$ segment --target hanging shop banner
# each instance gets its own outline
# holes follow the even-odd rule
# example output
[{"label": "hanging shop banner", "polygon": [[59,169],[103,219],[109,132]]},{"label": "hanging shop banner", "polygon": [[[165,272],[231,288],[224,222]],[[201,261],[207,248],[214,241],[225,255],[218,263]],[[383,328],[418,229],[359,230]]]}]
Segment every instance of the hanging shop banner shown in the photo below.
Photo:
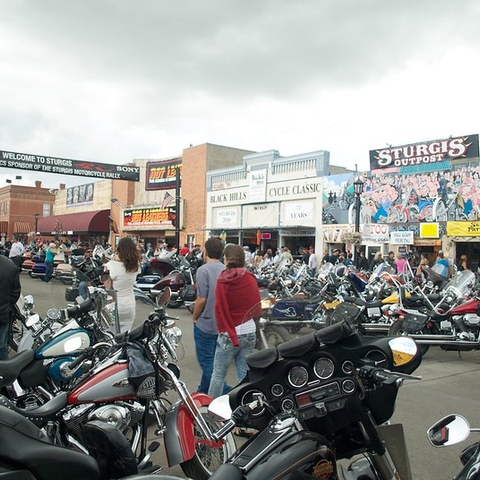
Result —
[{"label": "hanging shop banner", "polygon": [[370,168],[372,171],[380,169],[407,167],[437,163],[452,160],[458,158],[475,158],[479,156],[479,134],[475,134],[456,137],[451,137],[447,139],[426,141],[417,143],[394,147],[384,148],[370,151]]},{"label": "hanging shop banner", "polygon": [[447,235],[452,236],[468,236],[466,237],[480,236],[480,221],[447,221]]},{"label": "hanging shop banner", "polygon": [[123,227],[135,227],[170,226],[168,227],[174,226],[175,219],[173,218],[172,213],[168,208],[164,209],[156,208],[137,208],[133,209],[127,209],[123,211]]},{"label": "hanging shop banner", "polygon": [[413,245],[414,243],[414,232],[412,231],[394,231],[390,232],[390,244],[405,245]]},{"label": "hanging shop banner", "polygon": [[114,165],[80,160],[76,160],[14,152],[0,150],[0,167],[34,171],[35,172],[89,177],[93,177],[101,179],[115,179],[135,181],[139,181],[140,168],[136,166],[118,165]]},{"label": "hanging shop banner", "polygon": [[262,202],[266,201],[267,171],[267,169],[261,169],[255,170],[251,169],[249,176],[249,199],[250,203]]},{"label": "hanging shop banner", "polygon": [[145,190],[161,190],[174,188],[176,184],[177,169],[179,169],[179,173],[181,178],[182,158],[176,158],[163,161],[148,162],[146,165],[146,183]]},{"label": "hanging shop banner", "polygon": [[93,204],[94,183],[86,184],[67,188],[66,204],[67,207],[75,207],[80,206],[89,205]]}]

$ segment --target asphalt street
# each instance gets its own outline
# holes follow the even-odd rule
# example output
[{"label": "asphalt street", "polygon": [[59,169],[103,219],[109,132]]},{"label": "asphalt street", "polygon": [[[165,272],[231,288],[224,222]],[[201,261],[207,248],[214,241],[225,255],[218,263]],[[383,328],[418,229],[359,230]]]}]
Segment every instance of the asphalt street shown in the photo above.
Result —
[{"label": "asphalt street", "polygon": [[[413,478],[417,480],[435,480],[452,478],[459,472],[461,465],[458,455],[467,445],[480,440],[480,434],[473,434],[465,441],[455,446],[441,449],[432,447],[426,437],[426,430],[436,421],[449,413],[460,413],[468,419],[472,427],[480,427],[480,415],[478,415],[480,392],[480,352],[446,352],[435,346],[425,356],[420,367],[415,373],[422,376],[422,381],[406,381],[399,392],[395,413],[391,422],[404,424]],[[169,314],[180,317],[177,324],[183,331],[183,357],[179,362],[181,377],[191,391],[195,391],[200,375],[194,352],[191,316],[184,306],[179,309],[169,309]],[[26,273],[21,273],[22,293],[34,295],[36,306],[35,311],[43,316],[50,307],[62,308],[66,306],[65,295],[65,286],[60,283],[45,284],[38,279],[30,279]],[[165,466],[164,472],[182,476],[181,468],[177,467],[171,469],[167,468],[162,452],[158,452],[156,461]],[[147,306],[138,303],[136,324],[146,319],[151,309]],[[232,371],[229,381],[235,383]]]}]

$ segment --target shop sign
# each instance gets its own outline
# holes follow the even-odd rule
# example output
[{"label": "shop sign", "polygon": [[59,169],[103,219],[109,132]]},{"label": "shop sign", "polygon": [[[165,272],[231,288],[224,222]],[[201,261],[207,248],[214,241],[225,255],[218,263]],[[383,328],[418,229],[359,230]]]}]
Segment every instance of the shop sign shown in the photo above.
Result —
[{"label": "shop sign", "polygon": [[146,208],[138,208],[134,209],[126,209],[123,213],[123,227],[160,226],[173,226],[173,215],[175,215],[174,209]]},{"label": "shop sign", "polygon": [[287,225],[301,225],[311,221],[310,225],[314,223],[314,202],[287,202],[282,204],[283,215],[281,220],[282,224]]},{"label": "shop sign", "polygon": [[447,235],[452,236],[466,236],[471,237],[476,236],[480,236],[480,221],[474,221],[470,222],[468,221],[447,221]]},{"label": "shop sign", "polygon": [[249,177],[249,201],[253,203],[254,202],[265,202],[266,198],[267,173],[267,169],[261,169],[257,170],[251,170]]},{"label": "shop sign", "polygon": [[315,234],[315,229],[305,229],[303,230],[280,230],[279,232],[280,236],[285,237],[290,236],[314,236]]},{"label": "shop sign", "polygon": [[452,137],[447,139],[422,142],[395,147],[384,148],[370,151],[370,169],[373,170],[396,167],[396,168],[403,167],[436,163],[459,158],[475,158],[479,156],[479,138],[478,134],[456,137]]},{"label": "shop sign", "polygon": [[170,189],[176,187],[177,168],[179,170],[179,174],[181,178],[182,158],[176,158],[164,161],[148,162],[146,165],[146,184],[145,188],[147,191],[154,190],[159,190]]},{"label": "shop sign", "polygon": [[366,242],[383,243],[389,242],[390,239],[389,234],[389,229],[388,225],[384,224],[364,224],[362,232],[362,243]]},{"label": "shop sign", "polygon": [[139,181],[140,171],[139,166],[116,165],[93,162],[82,160],[75,160],[31,154],[6,151],[0,150],[0,167],[34,171],[35,172],[99,178],[100,179],[117,179],[124,180]]},{"label": "shop sign", "polygon": [[390,233],[390,244],[407,245],[413,245],[414,241],[414,238],[413,231],[394,231]]},{"label": "shop sign", "polygon": [[229,227],[238,225],[238,218],[237,209],[217,209],[215,212],[215,227],[219,228],[225,226],[229,226]]},{"label": "shop sign", "polygon": [[439,238],[440,234],[439,231],[440,233],[439,223],[420,223],[420,237],[423,238]]},{"label": "shop sign", "polygon": [[323,225],[323,234],[325,242],[330,243],[343,243],[341,239],[344,234],[350,231],[350,227],[347,225],[341,225],[329,226]]},{"label": "shop sign", "polygon": [[242,224],[243,228],[262,228],[266,227],[270,228],[278,226],[279,220],[279,205],[276,201],[275,203],[266,203],[251,205],[244,205],[242,209]]}]

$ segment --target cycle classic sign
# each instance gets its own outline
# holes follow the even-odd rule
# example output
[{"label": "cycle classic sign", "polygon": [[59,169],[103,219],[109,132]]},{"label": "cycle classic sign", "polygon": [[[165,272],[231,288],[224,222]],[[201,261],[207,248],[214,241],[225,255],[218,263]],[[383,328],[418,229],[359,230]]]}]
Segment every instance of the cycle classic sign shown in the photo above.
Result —
[{"label": "cycle classic sign", "polygon": [[31,154],[6,151],[0,150],[0,167],[34,171],[35,172],[78,176],[93,177],[101,179],[114,179],[135,181],[139,181],[140,173],[140,168],[136,166],[120,165],[116,165],[79,160],[75,160]]}]

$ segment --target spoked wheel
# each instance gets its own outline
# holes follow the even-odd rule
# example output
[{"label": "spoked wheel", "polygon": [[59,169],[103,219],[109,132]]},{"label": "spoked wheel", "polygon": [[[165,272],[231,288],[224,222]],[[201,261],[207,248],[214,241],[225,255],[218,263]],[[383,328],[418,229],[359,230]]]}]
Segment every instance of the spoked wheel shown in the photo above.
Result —
[{"label": "spoked wheel", "polygon": [[[195,447],[195,453],[193,459],[181,463],[181,468],[187,477],[198,480],[208,480],[215,470],[216,470],[236,451],[236,447],[234,439],[231,433],[227,435],[217,443],[214,444],[204,436],[196,421],[194,425]],[[210,417],[207,411],[207,407],[201,407],[200,410],[205,421],[209,426],[211,431],[215,431],[220,428],[220,424]]]},{"label": "spoked wheel", "polygon": [[21,319],[15,317],[10,324],[9,335],[9,345],[10,349],[17,353],[19,344],[25,332],[26,328]]},{"label": "spoked wheel", "polygon": [[[388,335],[390,336],[394,336],[399,335],[408,336],[408,334],[405,329],[404,326],[404,320],[397,320],[390,327]],[[423,357],[426,353],[427,353],[430,347],[430,345],[424,344],[417,344],[420,351]],[[417,334],[421,334],[423,332],[417,332]]]}]

